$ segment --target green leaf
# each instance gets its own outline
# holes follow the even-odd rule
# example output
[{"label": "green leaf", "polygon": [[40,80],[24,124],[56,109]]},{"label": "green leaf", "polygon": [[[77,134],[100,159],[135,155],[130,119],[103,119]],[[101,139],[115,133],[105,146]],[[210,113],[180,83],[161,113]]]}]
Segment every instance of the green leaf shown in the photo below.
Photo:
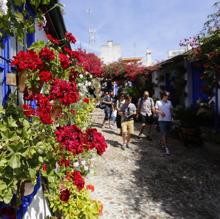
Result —
[{"label": "green leaf", "polygon": [[3,159],[0,160],[0,167],[4,167],[5,165],[8,161],[7,160],[3,158]]},{"label": "green leaf", "polygon": [[38,160],[41,164],[42,163],[44,162],[43,158],[44,157],[40,156],[39,155]]},{"label": "green leaf", "polygon": [[24,118],[23,123],[23,125],[25,129],[29,129],[30,127],[30,123],[26,120]]},{"label": "green leaf", "polygon": [[[0,191],[4,191],[3,190],[7,189],[7,184],[3,181],[0,180]],[[1,192],[1,193],[2,193],[3,192]]]},{"label": "green leaf", "polygon": [[9,161],[9,166],[14,169],[19,168],[21,164],[20,161],[20,155],[16,154],[14,154]]},{"label": "green leaf", "polygon": [[8,189],[8,192],[4,195],[3,199],[6,204],[10,203],[11,200],[13,196],[13,194],[11,190],[12,189]]},{"label": "green leaf", "polygon": [[36,170],[34,169],[28,168],[29,174],[33,180],[34,179],[36,178]]},{"label": "green leaf", "polygon": [[[0,108],[0,114],[5,114],[5,111],[1,105]],[[1,38],[1,34],[0,36]]]},{"label": "green leaf", "polygon": [[45,48],[45,44],[46,45],[44,41],[40,41],[40,40],[32,44],[30,48],[31,50],[35,49],[39,49],[39,50],[43,48],[44,46]]},{"label": "green leaf", "polygon": [[17,126],[16,121],[11,117],[9,117],[8,120],[8,126],[14,128],[18,127]]},{"label": "green leaf", "polygon": [[13,0],[13,1],[16,7],[17,6],[22,6],[25,2],[25,0]]},{"label": "green leaf", "polygon": [[17,21],[20,23],[24,21],[24,17],[22,13],[18,12],[15,12],[14,14]]}]

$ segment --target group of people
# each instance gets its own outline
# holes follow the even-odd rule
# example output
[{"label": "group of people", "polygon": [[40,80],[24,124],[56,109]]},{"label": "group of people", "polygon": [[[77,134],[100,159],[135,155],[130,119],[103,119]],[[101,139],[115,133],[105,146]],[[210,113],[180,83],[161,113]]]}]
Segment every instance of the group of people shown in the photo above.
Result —
[{"label": "group of people", "polygon": [[167,140],[172,121],[173,107],[171,102],[169,99],[169,92],[165,91],[161,91],[161,99],[155,102],[150,96],[148,91],[144,91],[143,96],[138,100],[137,107],[132,101],[132,97],[129,95],[122,92],[115,101],[112,92],[105,92],[101,103],[103,107],[105,115],[102,125],[102,128],[108,120],[109,124],[109,127],[111,127],[111,120],[116,122],[117,126],[120,130],[120,135],[122,135],[123,145],[122,143],[122,148],[124,151],[126,147],[129,148],[130,141],[132,136],[134,132],[134,120],[138,118],[141,122],[140,130],[137,138],[140,139],[146,126],[147,132],[146,138],[150,141],[152,141],[151,130],[152,132],[152,127],[156,120],[159,127],[161,137],[160,142],[164,149],[165,154],[170,155],[170,151]]}]

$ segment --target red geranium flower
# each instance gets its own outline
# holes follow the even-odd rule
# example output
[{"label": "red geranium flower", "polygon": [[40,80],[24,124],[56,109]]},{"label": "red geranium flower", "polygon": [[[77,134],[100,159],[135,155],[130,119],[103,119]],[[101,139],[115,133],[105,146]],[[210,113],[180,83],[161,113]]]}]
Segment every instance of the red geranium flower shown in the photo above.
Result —
[{"label": "red geranium flower", "polygon": [[47,165],[45,164],[44,163],[42,168],[45,173],[47,170]]},{"label": "red geranium flower", "polygon": [[47,35],[48,40],[52,42],[53,44],[60,45],[60,41],[59,40],[54,38],[52,35],[48,34]]},{"label": "red geranium flower", "polygon": [[23,109],[25,116],[30,117],[34,115],[35,113],[34,109],[28,104],[23,104],[22,108],[23,106]]},{"label": "red geranium flower", "polygon": [[85,184],[84,180],[81,175],[80,171],[75,170],[73,173],[73,179],[74,185],[76,185],[79,190],[79,191],[83,189]]},{"label": "red geranium flower", "polygon": [[55,79],[54,82],[53,86],[52,86],[49,98],[52,100],[57,100],[62,104],[66,106],[67,106],[78,101],[79,99],[79,93],[75,82],[73,80],[71,83],[67,81],[59,79]]},{"label": "red geranium flower", "polygon": [[43,64],[42,60],[39,57],[33,50],[29,50],[27,51],[21,51],[13,58],[12,65],[16,65],[19,71],[30,70],[35,71],[33,70],[41,69],[41,68]]},{"label": "red geranium flower", "polygon": [[62,68],[65,69],[66,69],[70,66],[71,62],[68,56],[62,53],[59,54],[59,58]]},{"label": "red geranium flower", "polygon": [[86,135],[86,143],[88,147],[88,149],[93,150],[91,149],[96,148],[98,154],[101,155],[104,153],[107,147],[107,145],[105,139],[102,134],[98,132],[95,128],[89,128],[88,130],[87,128]]},{"label": "red geranium flower", "polygon": [[87,190],[89,190],[93,192],[94,192],[94,186],[90,184],[86,186]]},{"label": "red geranium flower", "polygon": [[[55,131],[56,139],[59,142],[63,148],[70,152],[74,155],[82,153],[84,150],[84,146],[83,135],[82,131],[76,126],[74,125],[70,125],[68,126],[58,127],[56,133]],[[66,163],[64,156],[60,159],[63,159],[59,162],[63,162],[64,166]]]},{"label": "red geranium flower", "polygon": [[65,190],[60,191],[60,200],[64,202],[67,202],[69,199],[70,195],[70,191],[67,189],[63,189]]},{"label": "red geranium flower", "polygon": [[50,61],[54,60],[55,56],[54,51],[49,49],[48,47],[43,47],[45,48],[42,48],[39,54],[40,58],[47,60],[45,61]]},{"label": "red geranium flower", "polygon": [[50,81],[52,78],[52,73],[49,71],[41,71],[39,74],[40,80],[46,82]]},{"label": "red geranium flower", "polygon": [[76,43],[76,38],[71,34],[73,33],[67,32],[65,34],[65,38],[70,42],[74,44]]},{"label": "red geranium flower", "polygon": [[50,102],[49,103],[49,99],[46,96],[42,94],[38,94],[36,97],[37,103],[38,103],[37,114],[40,118],[42,123],[47,124],[52,124],[53,122],[52,118],[51,117],[52,106]]},{"label": "red geranium flower", "polygon": [[90,99],[89,98],[85,98],[84,97],[83,102],[88,104],[90,101]]}]

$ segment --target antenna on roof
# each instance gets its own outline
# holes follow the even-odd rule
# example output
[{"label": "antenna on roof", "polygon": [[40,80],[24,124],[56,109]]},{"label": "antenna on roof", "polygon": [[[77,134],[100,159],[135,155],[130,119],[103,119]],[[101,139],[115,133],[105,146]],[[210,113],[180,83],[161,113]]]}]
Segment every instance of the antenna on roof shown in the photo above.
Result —
[{"label": "antenna on roof", "polygon": [[[95,43],[95,39],[96,29],[91,27],[88,28],[89,41],[89,45],[94,44]],[[89,21],[91,21],[91,16],[93,12],[94,11],[90,8],[89,7],[86,11],[86,13],[87,13],[89,17]]]}]

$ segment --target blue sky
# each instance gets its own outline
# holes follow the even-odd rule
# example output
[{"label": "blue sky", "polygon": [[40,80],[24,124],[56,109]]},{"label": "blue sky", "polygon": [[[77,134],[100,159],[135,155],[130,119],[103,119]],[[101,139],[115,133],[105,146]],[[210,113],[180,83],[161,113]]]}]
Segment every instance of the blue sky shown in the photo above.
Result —
[{"label": "blue sky", "polygon": [[[64,5],[64,18],[67,29],[75,35],[80,45],[87,50],[92,51],[99,55],[100,47],[108,40],[113,40],[113,42],[120,44],[122,48],[123,57],[144,56],[147,48],[151,48],[154,61],[167,58],[167,50],[178,49],[180,40],[187,38],[196,34],[202,29],[203,24],[206,20],[208,15],[214,11],[213,5],[216,0],[60,0]],[[96,29],[96,41],[92,46],[88,44],[88,27]],[[87,12],[89,8],[92,10],[91,15]]]}]

